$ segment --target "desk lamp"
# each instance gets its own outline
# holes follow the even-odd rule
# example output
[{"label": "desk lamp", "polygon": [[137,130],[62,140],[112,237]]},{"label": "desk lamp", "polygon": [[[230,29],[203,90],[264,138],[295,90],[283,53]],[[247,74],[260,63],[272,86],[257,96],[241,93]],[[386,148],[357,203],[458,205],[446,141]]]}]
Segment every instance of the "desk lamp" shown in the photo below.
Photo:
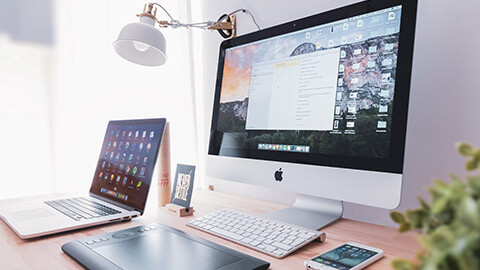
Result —
[{"label": "desk lamp", "polygon": [[[166,9],[157,3],[150,3],[145,4],[143,12],[137,15],[139,22],[127,24],[121,31],[117,39],[113,44],[115,51],[123,58],[134,63],[146,66],[159,66],[164,64],[167,60],[166,51],[166,41],[164,35],[155,26],[156,22],[160,28],[170,27],[175,29],[180,27],[189,28],[197,28],[207,30],[217,30],[223,38],[236,37],[236,14],[240,12],[249,14],[259,30],[261,29],[252,14],[247,9],[239,9],[227,14],[222,15],[217,21],[208,21],[196,23],[183,23],[173,18]],[[170,19],[170,21],[160,20],[156,17],[157,11],[157,6],[162,9]]]},{"label": "desk lamp", "polygon": [[[174,29],[181,27],[188,28],[198,28],[206,30],[217,30],[223,38],[236,37],[236,14],[240,12],[249,14],[259,30],[261,29],[252,14],[247,9],[239,9],[227,14],[222,15],[217,21],[208,21],[196,23],[183,23],[173,18],[167,10],[158,3],[149,3],[145,4],[143,12],[137,15],[139,22],[127,24],[121,31],[117,39],[113,44],[115,51],[123,58],[134,63],[146,66],[159,66],[164,64],[167,60],[166,51],[166,39],[159,29],[155,28],[155,22],[161,28],[165,28],[170,27]],[[157,163],[158,173],[158,206],[164,206],[169,203],[171,190],[170,171],[170,123],[167,121]],[[169,21],[159,20],[156,15],[157,13],[157,6],[163,10],[171,20]],[[193,119],[196,119],[196,112],[195,103],[193,103]],[[196,96],[192,86],[192,97]],[[195,123],[194,132],[196,133],[197,129]]]}]

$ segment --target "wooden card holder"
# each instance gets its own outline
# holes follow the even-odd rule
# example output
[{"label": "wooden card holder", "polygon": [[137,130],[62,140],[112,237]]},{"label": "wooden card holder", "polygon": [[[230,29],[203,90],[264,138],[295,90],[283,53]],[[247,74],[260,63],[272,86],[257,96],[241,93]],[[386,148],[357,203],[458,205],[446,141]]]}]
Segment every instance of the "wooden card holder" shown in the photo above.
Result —
[{"label": "wooden card holder", "polygon": [[172,203],[169,203],[165,206],[168,212],[180,217],[190,216],[193,215],[194,211],[193,207],[190,207],[187,213],[187,209],[185,207],[177,205]]}]

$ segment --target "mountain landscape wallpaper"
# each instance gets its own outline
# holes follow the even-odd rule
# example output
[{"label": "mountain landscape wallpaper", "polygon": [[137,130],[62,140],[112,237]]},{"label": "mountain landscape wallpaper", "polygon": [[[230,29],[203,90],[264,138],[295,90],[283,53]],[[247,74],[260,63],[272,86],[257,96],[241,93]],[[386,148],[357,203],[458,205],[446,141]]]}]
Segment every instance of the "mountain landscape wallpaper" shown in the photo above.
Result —
[{"label": "mountain landscape wallpaper", "polygon": [[[310,153],[378,158],[388,158],[389,154],[394,92],[399,40],[399,32],[386,35],[381,35],[368,38],[355,42],[333,46],[326,46],[319,42],[304,40],[300,41],[299,37],[294,35],[238,47],[226,51],[220,101],[216,128],[215,149],[222,149],[222,137],[226,134],[235,138],[237,147],[247,153],[249,149],[257,149],[258,144],[271,144],[304,145],[310,146]],[[342,68],[337,76],[342,82],[338,84],[336,106],[340,106],[340,114],[335,117],[338,122],[338,129],[327,131],[300,131],[245,130],[249,98],[248,96],[252,63],[311,53],[321,50],[328,50],[338,47],[345,55],[339,59]],[[380,121],[384,121],[388,124],[379,131],[376,124]],[[346,121],[355,121],[354,128],[346,128]],[[355,107],[354,112],[349,111],[351,107]]]}]

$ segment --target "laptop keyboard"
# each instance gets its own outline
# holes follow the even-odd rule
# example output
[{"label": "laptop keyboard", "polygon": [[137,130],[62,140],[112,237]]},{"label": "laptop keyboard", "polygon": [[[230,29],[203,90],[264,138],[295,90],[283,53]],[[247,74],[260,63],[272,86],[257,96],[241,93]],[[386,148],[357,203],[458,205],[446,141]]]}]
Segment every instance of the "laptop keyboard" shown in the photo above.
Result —
[{"label": "laptop keyboard", "polygon": [[64,214],[73,219],[77,221],[88,219],[96,218],[104,216],[112,215],[120,213],[120,211],[118,211],[88,198],[80,197],[75,198],[67,199],[45,201],[44,203]]}]

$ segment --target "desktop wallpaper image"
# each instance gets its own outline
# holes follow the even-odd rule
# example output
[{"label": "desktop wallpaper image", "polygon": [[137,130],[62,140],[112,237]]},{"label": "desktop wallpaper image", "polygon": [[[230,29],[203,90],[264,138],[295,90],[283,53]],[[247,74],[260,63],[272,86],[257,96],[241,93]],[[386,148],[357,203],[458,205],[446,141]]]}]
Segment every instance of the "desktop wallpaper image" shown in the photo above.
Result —
[{"label": "desktop wallpaper image", "polygon": [[[225,56],[215,140],[215,148],[227,155],[248,156],[249,149],[257,149],[258,144],[310,145],[310,153],[333,155],[379,158],[389,158],[389,152],[393,102],[399,41],[400,10],[397,10],[392,21],[385,14],[365,18],[362,27],[356,27],[357,21],[350,21],[347,26],[333,23],[328,27],[321,26],[258,42],[227,49]],[[245,130],[246,124],[252,63],[285,58],[339,47],[344,55],[340,59],[339,83],[337,89],[337,96],[336,106],[340,106],[340,113],[335,116],[338,126],[331,131],[319,131],[299,130],[295,131],[269,130]],[[225,144],[223,138],[227,136],[235,140],[234,151],[230,151],[232,144]],[[348,121],[355,121],[354,128],[345,126]],[[386,126],[379,128],[379,121],[386,122]],[[344,40],[354,41],[349,43],[340,41],[340,37]],[[330,44],[331,40],[335,40],[335,45]]]}]

